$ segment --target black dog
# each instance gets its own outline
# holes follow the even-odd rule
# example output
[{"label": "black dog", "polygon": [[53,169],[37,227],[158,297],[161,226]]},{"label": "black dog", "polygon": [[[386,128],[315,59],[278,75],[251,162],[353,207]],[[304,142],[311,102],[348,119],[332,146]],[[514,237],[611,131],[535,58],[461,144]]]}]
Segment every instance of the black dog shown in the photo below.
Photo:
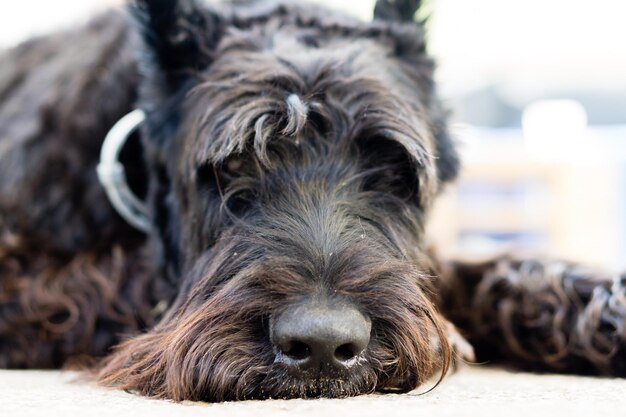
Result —
[{"label": "black dog", "polygon": [[[482,357],[522,360],[536,368],[624,375],[625,301],[623,281],[603,279],[565,265],[503,260],[479,265],[439,264],[423,245],[423,228],[432,202],[444,185],[456,177],[460,165],[433,82],[433,63],[426,53],[422,29],[412,21],[420,1],[378,0],[373,23],[364,23],[308,5],[271,3],[227,5],[215,8],[190,0],[136,0],[130,14],[115,12],[99,17],[83,28],[27,42],[1,56],[0,79],[0,367],[51,367],[88,363],[99,382],[161,398],[219,400],[276,397],[348,396],[378,390],[407,391],[448,370],[456,354],[471,360],[472,350],[443,316],[445,312],[467,331]],[[116,125],[103,148],[98,180],[96,168],[103,140],[116,121],[135,108],[142,108]],[[116,165],[118,151],[126,175]]]}]

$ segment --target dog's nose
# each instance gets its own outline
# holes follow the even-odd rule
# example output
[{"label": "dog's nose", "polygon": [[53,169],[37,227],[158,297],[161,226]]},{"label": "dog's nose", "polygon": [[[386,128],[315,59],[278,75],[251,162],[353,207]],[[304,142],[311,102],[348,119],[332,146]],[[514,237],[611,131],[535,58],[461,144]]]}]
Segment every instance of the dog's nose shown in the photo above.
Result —
[{"label": "dog's nose", "polygon": [[290,370],[303,374],[317,373],[330,376],[345,373],[358,359],[368,346],[370,338],[371,322],[358,310],[347,303],[319,302],[307,302],[293,307],[284,312],[272,321],[270,337],[276,351],[276,361],[287,365]]}]

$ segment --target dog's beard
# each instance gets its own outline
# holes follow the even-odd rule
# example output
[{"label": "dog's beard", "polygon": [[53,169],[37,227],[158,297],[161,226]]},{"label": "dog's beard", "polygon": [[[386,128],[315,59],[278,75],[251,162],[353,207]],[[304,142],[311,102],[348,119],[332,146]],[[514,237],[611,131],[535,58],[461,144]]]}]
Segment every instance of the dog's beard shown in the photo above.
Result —
[{"label": "dog's beard", "polygon": [[302,263],[278,255],[259,257],[258,245],[247,248],[233,240],[218,252],[197,263],[192,283],[158,326],[149,333],[129,340],[116,349],[102,364],[98,377],[102,383],[156,397],[178,400],[218,401],[244,399],[334,397],[352,396],[379,390],[409,391],[425,382],[439,370],[446,371],[450,358],[450,351],[438,314],[422,289],[427,278],[406,262],[395,259],[381,259],[369,247],[356,245],[338,256],[333,294],[350,300],[372,319],[371,343],[366,352],[347,374],[334,377],[322,372],[318,375],[292,376],[283,365],[274,362],[276,354],[267,335],[267,323],[272,314],[280,314],[280,310],[312,293],[315,282],[305,278],[295,267]]},{"label": "dog's beard", "polygon": [[258,399],[275,398],[315,398],[319,397],[338,398],[354,396],[375,391],[377,380],[377,375],[365,357],[362,362],[357,364],[346,374],[335,378],[323,375],[320,370],[306,379],[294,377],[287,368],[278,364],[269,368],[269,372],[265,376],[259,387],[253,395]]}]

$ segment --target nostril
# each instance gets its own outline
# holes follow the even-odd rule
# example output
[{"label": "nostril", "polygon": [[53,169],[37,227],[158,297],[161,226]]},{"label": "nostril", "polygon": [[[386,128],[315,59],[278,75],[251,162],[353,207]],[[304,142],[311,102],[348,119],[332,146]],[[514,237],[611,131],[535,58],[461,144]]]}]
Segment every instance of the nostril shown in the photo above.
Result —
[{"label": "nostril", "polygon": [[269,327],[269,338],[275,354],[274,363],[284,367],[292,375],[307,378],[319,375],[327,377],[334,376],[339,377],[353,371],[360,361],[360,357],[369,345],[371,330],[371,321],[358,310],[349,304],[340,301],[334,302],[320,302],[316,300],[299,303],[270,318]]},{"label": "nostril", "polygon": [[343,362],[347,361],[353,358],[359,354],[358,349],[353,343],[347,343],[340,346],[335,350],[334,355],[337,360]]},{"label": "nostril", "polygon": [[294,360],[303,360],[309,358],[311,355],[311,348],[306,344],[302,342],[298,341],[292,341],[285,346],[281,348],[281,353],[285,355]]}]

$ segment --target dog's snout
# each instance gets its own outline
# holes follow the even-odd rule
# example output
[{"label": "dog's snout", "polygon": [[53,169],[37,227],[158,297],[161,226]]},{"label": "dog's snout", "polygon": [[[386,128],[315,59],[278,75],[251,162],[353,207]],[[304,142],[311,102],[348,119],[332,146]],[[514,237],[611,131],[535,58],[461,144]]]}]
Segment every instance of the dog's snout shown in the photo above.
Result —
[{"label": "dog's snout", "polygon": [[271,332],[271,339],[277,354],[276,361],[281,362],[297,373],[305,375],[313,373],[327,375],[349,372],[350,366],[356,363],[358,358],[366,349],[370,341],[371,322],[359,310],[348,304],[343,303],[317,302],[308,302],[293,307],[285,311],[272,321]]}]

